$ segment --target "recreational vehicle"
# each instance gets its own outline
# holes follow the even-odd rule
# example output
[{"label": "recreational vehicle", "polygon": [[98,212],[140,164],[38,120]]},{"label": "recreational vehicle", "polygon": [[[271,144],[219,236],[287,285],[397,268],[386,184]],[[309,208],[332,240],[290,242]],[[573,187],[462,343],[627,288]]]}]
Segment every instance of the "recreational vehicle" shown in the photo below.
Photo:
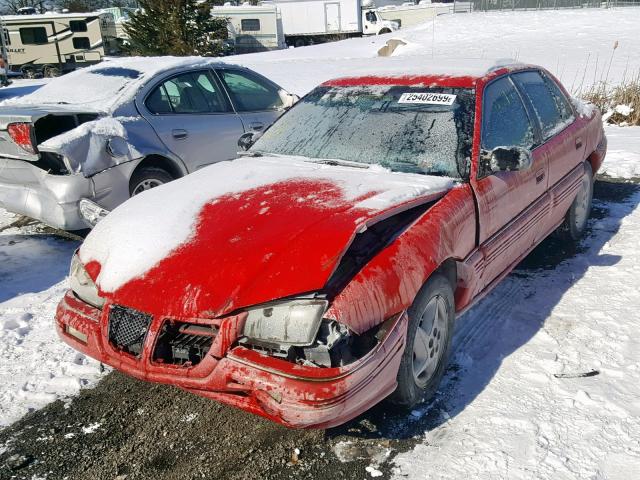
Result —
[{"label": "recreational vehicle", "polygon": [[117,45],[114,18],[110,13],[85,13],[83,14],[53,14],[5,16],[1,18],[4,31],[3,38],[12,72],[21,72],[25,77],[44,76],[56,76],[83,66],[99,62],[107,55],[117,54]]},{"label": "recreational vehicle", "polygon": [[285,41],[281,18],[276,5],[268,3],[257,6],[249,5],[232,6],[234,5],[214,6],[212,10],[212,16],[228,18],[229,38],[233,40],[235,53],[248,53],[285,48]]}]

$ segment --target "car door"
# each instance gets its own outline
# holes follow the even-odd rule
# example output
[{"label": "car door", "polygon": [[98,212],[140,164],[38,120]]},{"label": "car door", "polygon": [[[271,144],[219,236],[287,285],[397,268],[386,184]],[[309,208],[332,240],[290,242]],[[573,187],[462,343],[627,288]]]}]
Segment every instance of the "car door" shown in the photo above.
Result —
[{"label": "car door", "polygon": [[218,68],[216,71],[229,96],[235,110],[242,120],[246,132],[262,132],[272,124],[285,110],[280,87],[258,74],[245,69],[225,68]]},{"label": "car door", "polygon": [[553,186],[579,163],[584,160],[583,155],[583,142],[578,133],[579,125],[575,124],[575,118],[572,107],[564,94],[553,80],[539,71],[527,71],[514,74],[512,78],[530,102],[540,123],[543,141],[547,143],[549,158],[549,185]]},{"label": "car door", "polygon": [[[490,82],[483,90],[481,129],[481,154],[477,178],[471,180],[478,203],[479,229],[479,247],[484,259],[481,285],[486,286],[495,279],[528,251],[533,246],[537,224],[547,215],[549,206],[546,180],[548,167],[545,149],[541,144],[536,123],[512,81],[507,75]],[[525,148],[531,151],[533,162],[531,167],[522,171],[511,171],[491,172],[486,160],[493,149],[500,146]]]},{"label": "car door", "polygon": [[167,148],[182,160],[190,172],[209,164],[221,161],[234,159],[237,155],[237,141],[244,132],[242,121],[232,109],[225,93],[210,69],[183,72],[162,80],[146,97],[141,110],[145,119],[150,123]]},{"label": "car door", "polygon": [[583,131],[584,125],[576,121],[575,114],[567,98],[555,81],[541,71],[533,70],[513,74],[514,81],[523,94],[528,100],[539,122],[542,138],[545,143],[548,154],[549,164],[549,174],[548,187],[551,193],[555,210],[549,218],[547,229],[551,228],[561,220],[574,196],[582,174],[582,169],[575,169],[585,160],[585,147],[583,137]]}]

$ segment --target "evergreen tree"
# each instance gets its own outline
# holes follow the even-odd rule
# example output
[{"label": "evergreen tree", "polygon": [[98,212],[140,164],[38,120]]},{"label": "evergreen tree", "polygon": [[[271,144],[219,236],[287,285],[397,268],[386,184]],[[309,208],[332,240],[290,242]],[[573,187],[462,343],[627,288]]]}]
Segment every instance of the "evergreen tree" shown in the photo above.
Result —
[{"label": "evergreen tree", "polygon": [[170,55],[185,56],[190,55],[213,56],[220,54],[222,50],[222,40],[227,39],[227,24],[225,19],[215,18],[210,15],[211,4],[207,2],[199,2],[195,0],[139,0],[140,10],[134,14],[124,27],[130,38],[130,50],[132,54],[143,55]]}]

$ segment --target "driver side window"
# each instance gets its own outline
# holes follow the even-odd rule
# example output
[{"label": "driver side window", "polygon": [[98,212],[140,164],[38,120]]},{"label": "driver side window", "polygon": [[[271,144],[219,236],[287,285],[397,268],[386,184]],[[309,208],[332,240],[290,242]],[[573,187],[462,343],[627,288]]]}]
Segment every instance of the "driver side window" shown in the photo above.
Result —
[{"label": "driver side window", "polygon": [[490,151],[499,146],[511,147],[516,146],[527,148],[532,148],[535,141],[534,129],[521,98],[509,78],[503,77],[493,82],[487,86],[484,93],[482,129],[482,150]]}]

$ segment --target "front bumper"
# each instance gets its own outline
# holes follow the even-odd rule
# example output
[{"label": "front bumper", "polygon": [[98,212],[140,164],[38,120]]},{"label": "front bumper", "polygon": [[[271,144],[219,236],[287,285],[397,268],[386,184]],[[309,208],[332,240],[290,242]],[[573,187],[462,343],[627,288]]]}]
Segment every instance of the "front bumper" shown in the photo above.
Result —
[{"label": "front bumper", "polygon": [[[321,368],[301,366],[261,354],[235,344],[245,318],[241,315],[216,320],[219,330],[207,355],[200,363],[192,367],[184,367],[155,363],[151,357],[165,317],[153,317],[140,356],[135,357],[114,348],[108,341],[108,305],[101,311],[79,300],[70,290],[59,304],[56,316],[56,327],[61,338],[71,346],[104,363],[142,380],[175,385],[189,391],[242,409],[294,428],[327,428],[341,424],[357,416],[393,392],[396,387],[396,377],[404,347],[407,325],[406,312],[399,315],[381,342],[367,355],[346,367],[334,368]],[[76,332],[75,336],[69,333],[69,329]]]}]

